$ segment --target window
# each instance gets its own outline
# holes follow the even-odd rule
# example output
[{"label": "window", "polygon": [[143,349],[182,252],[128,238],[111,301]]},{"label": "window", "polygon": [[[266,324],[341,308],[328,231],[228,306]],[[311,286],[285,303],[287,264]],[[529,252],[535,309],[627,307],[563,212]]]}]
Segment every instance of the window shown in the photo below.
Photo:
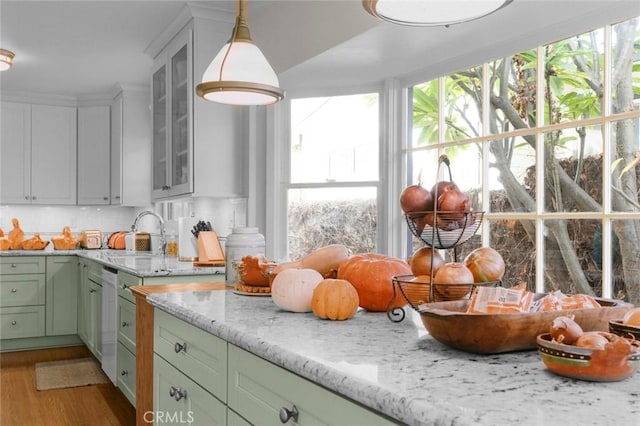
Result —
[{"label": "window", "polygon": [[[440,154],[447,154],[451,162],[452,177],[461,189],[471,195],[473,210],[484,212],[482,227],[478,235],[448,255],[457,259],[481,244],[492,246],[504,256],[507,266],[505,285],[526,282],[530,290],[547,291],[559,289],[566,293],[582,293],[618,298],[640,304],[640,22],[638,18],[538,47],[413,86],[409,90],[413,117],[405,152],[408,185],[421,179],[426,188],[448,176],[436,176],[435,172]],[[412,250],[419,244],[414,239],[407,249]]]},{"label": "window", "polygon": [[295,98],[290,101],[290,120],[289,175],[286,184],[287,234],[288,256],[293,259],[302,257],[314,249],[331,244],[344,244],[354,252],[376,252],[379,182],[379,144],[379,93],[366,93],[352,95],[303,98]]}]

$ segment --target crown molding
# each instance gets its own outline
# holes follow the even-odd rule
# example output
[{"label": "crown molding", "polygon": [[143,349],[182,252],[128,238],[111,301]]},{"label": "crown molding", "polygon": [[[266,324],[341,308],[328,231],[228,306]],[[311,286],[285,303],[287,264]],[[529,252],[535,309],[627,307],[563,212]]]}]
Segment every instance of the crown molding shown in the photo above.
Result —
[{"label": "crown molding", "polygon": [[215,23],[224,24],[226,29],[229,25],[233,26],[235,19],[235,10],[232,12],[215,6],[200,4],[196,4],[188,2],[183,8],[175,19],[145,48],[144,53],[155,60],[158,55],[171,40],[184,28],[191,23],[194,19],[211,21],[215,26]]}]

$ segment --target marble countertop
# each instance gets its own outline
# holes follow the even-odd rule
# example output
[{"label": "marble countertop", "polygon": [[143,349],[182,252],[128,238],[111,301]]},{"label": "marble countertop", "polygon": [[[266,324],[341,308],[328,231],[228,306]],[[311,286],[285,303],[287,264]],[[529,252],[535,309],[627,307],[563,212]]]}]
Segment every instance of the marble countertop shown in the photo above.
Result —
[{"label": "marble countertop", "polygon": [[422,324],[418,313],[410,309],[406,319],[399,323],[390,322],[385,313],[358,312],[354,318],[346,321],[320,320],[312,314],[291,313],[280,310],[269,297],[242,296],[230,291],[187,291],[149,295],[147,299],[151,304],[250,352],[404,424],[417,425],[597,425],[640,426],[640,372],[621,382],[604,383],[580,381],[557,376],[546,370],[536,351],[494,355],[476,355],[448,348],[430,337]]},{"label": "marble countertop", "polygon": [[91,250],[84,250],[12,250],[0,252],[0,257],[23,256],[45,256],[74,255],[96,261],[101,264],[141,277],[176,276],[199,275],[225,275],[225,267],[195,267],[191,261],[185,262],[178,261],[178,257],[169,257],[148,253],[135,252],[133,253],[122,250],[103,249]]}]

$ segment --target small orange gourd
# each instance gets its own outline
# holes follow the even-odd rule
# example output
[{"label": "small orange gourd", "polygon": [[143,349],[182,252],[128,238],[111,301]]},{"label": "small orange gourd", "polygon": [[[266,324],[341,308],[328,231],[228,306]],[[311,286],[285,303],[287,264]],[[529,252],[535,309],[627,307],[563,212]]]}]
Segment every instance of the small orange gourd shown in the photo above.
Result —
[{"label": "small orange gourd", "polygon": [[356,290],[351,283],[345,280],[337,279],[323,279],[314,290],[311,304],[314,315],[321,319],[340,320],[344,320],[352,318],[355,314],[359,305],[359,298]]}]

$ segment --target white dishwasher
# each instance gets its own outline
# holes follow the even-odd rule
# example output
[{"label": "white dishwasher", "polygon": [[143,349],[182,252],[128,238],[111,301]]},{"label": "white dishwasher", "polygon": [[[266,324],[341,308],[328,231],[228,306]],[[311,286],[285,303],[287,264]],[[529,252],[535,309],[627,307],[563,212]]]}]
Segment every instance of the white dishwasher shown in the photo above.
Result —
[{"label": "white dishwasher", "polygon": [[116,384],[117,376],[116,372],[117,368],[117,362],[116,358],[117,350],[117,277],[118,279],[117,270],[103,266],[102,275],[102,369],[114,384]]}]

